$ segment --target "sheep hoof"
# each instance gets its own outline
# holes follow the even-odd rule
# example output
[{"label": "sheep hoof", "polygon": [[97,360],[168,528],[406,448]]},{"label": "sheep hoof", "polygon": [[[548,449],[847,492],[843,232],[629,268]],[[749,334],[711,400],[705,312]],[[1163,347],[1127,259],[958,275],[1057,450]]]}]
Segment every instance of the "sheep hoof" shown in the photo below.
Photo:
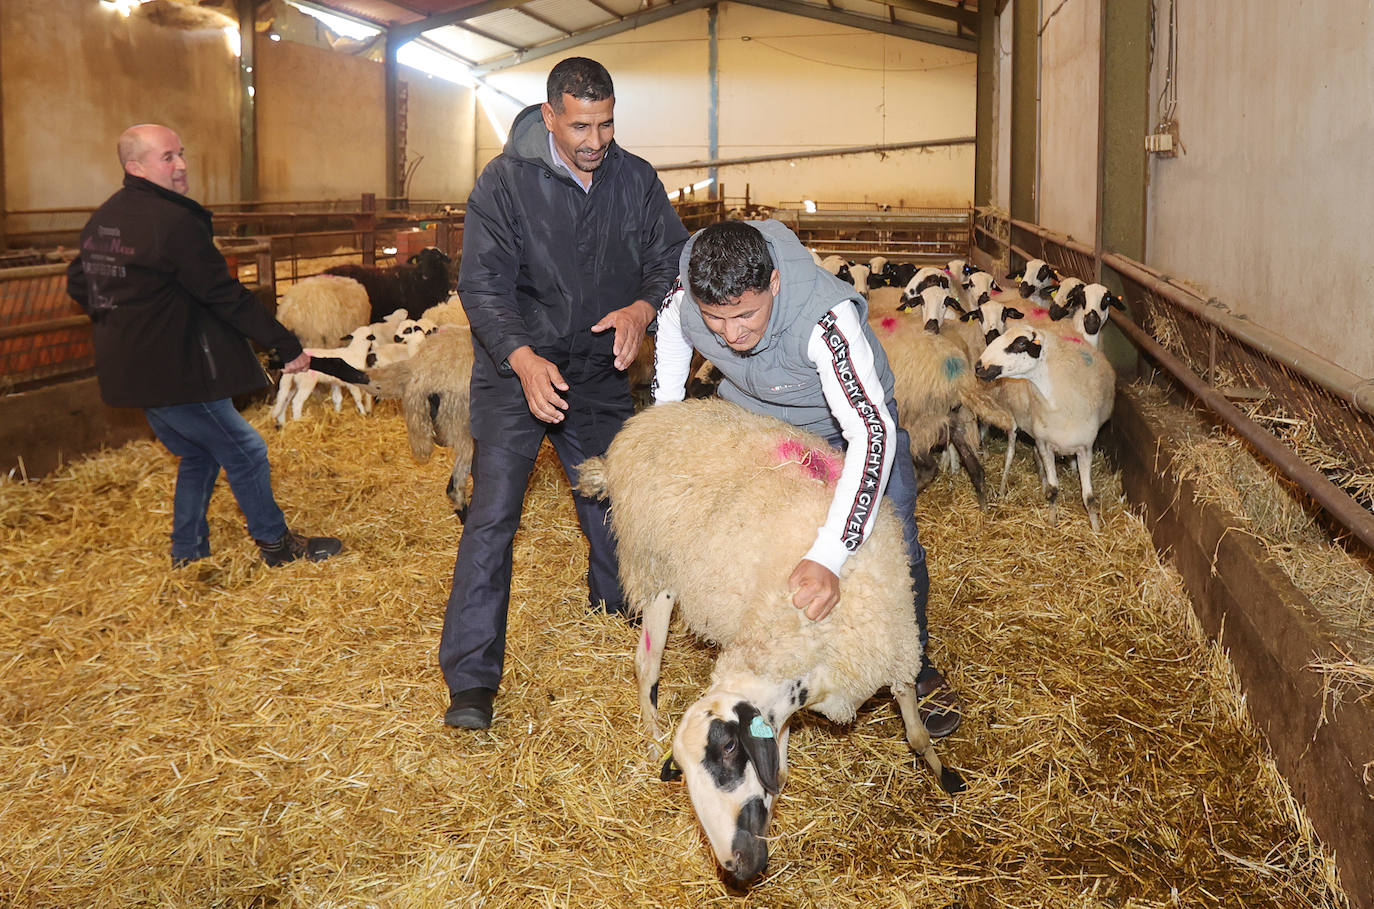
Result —
[{"label": "sheep hoof", "polygon": [[454,508],[454,512],[461,524],[465,525],[468,518],[469,510],[469,502]]},{"label": "sheep hoof", "polygon": [[951,768],[945,766],[942,770],[939,783],[944,792],[951,795],[962,793],[967,790],[967,784],[959,773]]}]

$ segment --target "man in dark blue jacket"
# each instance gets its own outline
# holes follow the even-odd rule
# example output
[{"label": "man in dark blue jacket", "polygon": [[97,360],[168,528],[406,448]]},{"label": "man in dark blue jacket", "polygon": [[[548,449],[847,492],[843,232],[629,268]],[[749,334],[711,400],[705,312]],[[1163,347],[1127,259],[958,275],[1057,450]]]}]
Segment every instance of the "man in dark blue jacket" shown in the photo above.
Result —
[{"label": "man in dark blue jacket", "polygon": [[[466,728],[487,728],[503,666],[514,535],[520,520],[525,491],[542,439],[549,438],[570,478],[584,458],[602,454],[633,408],[626,374],[660,302],[676,277],[678,252],[688,236],[651,165],[614,143],[614,92],[610,75],[597,61],[574,56],[555,65],[547,80],[547,103],[529,106],[515,118],[503,153],[485,167],[468,199],[458,291],[472,326],[475,351],[471,391],[473,497],[463,530],[439,650],[440,664],[452,697],[445,724]],[[576,511],[589,543],[588,587],[591,605],[616,613],[625,610],[604,504],[574,494]]]},{"label": "man in dark blue jacket", "polygon": [[232,396],[261,388],[269,382],[248,339],[277,352],[290,372],[304,371],[311,361],[294,335],[274,319],[253,294],[232,276],[212,239],[212,213],[188,197],[187,167],[178,134],[163,125],[145,124],[128,128],[119,138],[118,151],[125,184],[94,213],[81,233],[81,252],[68,269],[68,292],[92,318],[97,375],[103,400],[112,407],[142,407],[155,434],[180,461],[173,507],[172,562],[177,567],[210,555],[207,509],[221,466],[265,561],[273,567],[305,556],[317,562],[341,551],[341,542],[329,537],[306,538],[290,531],[272,493],[266,443],[233,407]]}]

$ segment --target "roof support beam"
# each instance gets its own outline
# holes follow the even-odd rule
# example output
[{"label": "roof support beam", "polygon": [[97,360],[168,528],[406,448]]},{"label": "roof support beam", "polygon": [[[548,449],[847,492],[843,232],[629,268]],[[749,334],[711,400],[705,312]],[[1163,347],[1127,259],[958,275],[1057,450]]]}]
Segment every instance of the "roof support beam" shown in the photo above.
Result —
[{"label": "roof support beam", "polygon": [[881,0],[894,7],[936,18],[952,21],[972,32],[976,32],[978,27],[978,13],[960,7],[950,6],[930,0]]},{"label": "roof support beam", "polygon": [[257,146],[255,108],[255,65],[256,5],[254,0],[237,0],[237,11],[239,19],[240,52],[239,67],[240,97],[240,181],[239,196],[241,201],[256,201],[258,193],[257,166]]},{"label": "roof support beam", "polygon": [[526,0],[485,0],[459,10],[433,15],[414,23],[390,27],[389,31],[398,45],[414,38],[426,31],[476,18],[491,13],[519,6]]},{"label": "roof support beam", "polygon": [[617,22],[575,33],[569,37],[533,47],[523,52],[489,62],[472,70],[474,76],[482,76],[543,57],[561,53],[571,48],[712,5],[717,0],[676,0],[670,3],[627,16]]},{"label": "roof support beam", "polygon": [[516,7],[518,13],[565,36],[570,36],[574,33],[568,29],[551,21],[547,18],[533,13],[524,6]]},{"label": "roof support beam", "polygon": [[976,43],[973,39],[902,23],[893,23],[884,19],[835,10],[796,0],[732,0],[743,5],[756,7],[864,30],[876,32],[919,42],[937,45],[973,54],[977,51]]},{"label": "roof support beam", "polygon": [[[744,5],[753,6],[941,46],[976,54],[976,43],[974,38],[957,36],[911,25],[826,8],[795,0],[733,0]],[[482,76],[543,57],[564,52],[580,45],[712,5],[718,0],[676,0],[670,3],[627,16],[617,22],[575,33],[569,37],[541,45],[473,68],[474,75]]]}]

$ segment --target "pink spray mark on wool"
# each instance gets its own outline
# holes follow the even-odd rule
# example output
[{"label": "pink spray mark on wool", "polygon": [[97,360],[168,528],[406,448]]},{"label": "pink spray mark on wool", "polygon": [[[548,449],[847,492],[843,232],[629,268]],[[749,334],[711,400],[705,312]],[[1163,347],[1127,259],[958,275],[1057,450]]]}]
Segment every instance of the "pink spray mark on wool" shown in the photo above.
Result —
[{"label": "pink spray mark on wool", "polygon": [[1045,318],[1049,316],[1049,312],[1048,309],[1041,307],[1036,307],[1031,310],[1031,316],[1035,318]]},{"label": "pink spray mark on wool", "polygon": [[780,444],[777,450],[778,461],[798,463],[812,478],[828,483],[835,483],[842,473],[842,462],[837,453],[828,449],[824,450],[810,449],[795,439],[787,439]]},{"label": "pink spray mark on wool", "polygon": [[881,327],[888,332],[894,331],[897,325],[897,321],[895,317],[889,317],[884,317],[881,321]]},{"label": "pink spray mark on wool", "polygon": [[649,632],[646,631],[644,635],[644,644],[646,652],[650,651],[651,647],[651,638]]},{"label": "pink spray mark on wool", "polygon": [[1070,342],[1080,344],[1084,343],[1083,339],[1077,336],[1073,335],[1068,335],[1064,337]]}]

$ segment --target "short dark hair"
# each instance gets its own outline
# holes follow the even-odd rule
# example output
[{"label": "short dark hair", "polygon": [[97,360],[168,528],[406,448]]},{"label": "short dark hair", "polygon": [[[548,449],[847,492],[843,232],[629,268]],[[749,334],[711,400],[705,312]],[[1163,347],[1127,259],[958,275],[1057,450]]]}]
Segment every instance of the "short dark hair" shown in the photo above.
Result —
[{"label": "short dark hair", "polygon": [[589,58],[581,57],[569,57],[557,63],[549,73],[546,89],[548,102],[556,112],[561,113],[563,108],[562,95],[567,94],[584,101],[601,101],[614,96],[613,82],[609,73],[602,64]]},{"label": "short dark hair", "polygon": [[768,286],[775,267],[763,234],[743,221],[721,221],[702,230],[694,242],[688,265],[688,284],[693,296],[699,304],[716,305],[737,298],[746,291],[764,291]]}]

